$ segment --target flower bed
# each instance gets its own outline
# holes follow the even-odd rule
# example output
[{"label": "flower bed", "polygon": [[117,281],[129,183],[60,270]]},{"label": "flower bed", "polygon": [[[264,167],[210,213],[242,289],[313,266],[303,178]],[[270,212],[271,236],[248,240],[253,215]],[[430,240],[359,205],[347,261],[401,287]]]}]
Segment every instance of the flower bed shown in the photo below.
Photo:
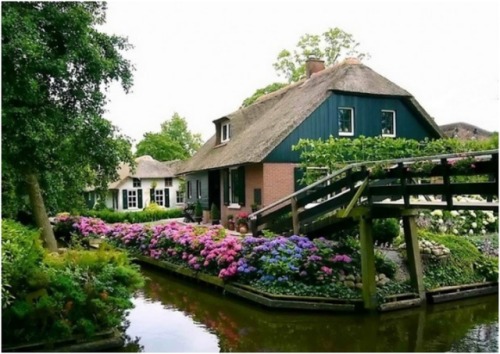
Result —
[{"label": "flower bed", "polygon": [[[105,227],[101,220],[82,217],[75,220],[73,227],[79,237],[104,237],[115,246],[129,250],[133,254],[147,256],[157,260],[164,260],[174,264],[182,265],[196,271],[216,276],[227,282],[232,281],[250,285],[276,294],[309,295],[351,299],[360,297],[362,288],[359,249],[359,242],[350,237],[339,243],[322,238],[311,240],[304,236],[244,237],[226,235],[225,229],[219,225],[205,227],[178,224],[174,222],[151,226],[135,224],[116,224]],[[392,269],[390,262],[377,255],[377,272]],[[380,274],[380,278],[384,277],[388,280],[380,283],[378,287],[383,288],[389,281],[393,274]],[[407,287],[401,286],[397,289],[408,291]]]}]

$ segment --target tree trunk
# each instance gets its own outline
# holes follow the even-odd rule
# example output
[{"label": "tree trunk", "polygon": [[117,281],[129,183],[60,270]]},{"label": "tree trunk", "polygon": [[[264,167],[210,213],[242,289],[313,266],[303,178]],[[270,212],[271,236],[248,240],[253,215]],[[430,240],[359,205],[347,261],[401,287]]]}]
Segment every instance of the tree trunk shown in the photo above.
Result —
[{"label": "tree trunk", "polygon": [[27,188],[32,209],[35,221],[37,226],[41,229],[42,233],[42,238],[44,242],[44,246],[50,251],[58,251],[57,243],[54,235],[53,230],[49,222],[48,217],[41,192],[40,186],[38,182],[38,179],[35,173],[29,172],[26,177]]}]

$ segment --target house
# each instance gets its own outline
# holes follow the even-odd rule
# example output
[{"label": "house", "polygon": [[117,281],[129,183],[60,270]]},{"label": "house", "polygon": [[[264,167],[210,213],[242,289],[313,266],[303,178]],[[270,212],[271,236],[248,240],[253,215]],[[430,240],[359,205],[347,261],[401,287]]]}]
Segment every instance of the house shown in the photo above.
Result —
[{"label": "house", "polygon": [[326,69],[322,61],[310,58],[306,64],[307,78],[260,98],[255,103],[213,121],[215,133],[200,149],[195,155],[185,162],[178,171],[186,177],[187,202],[195,202],[198,198],[206,210],[213,203],[220,207],[222,220],[226,220],[228,214],[235,214],[241,211],[250,211],[253,204],[265,206],[297,190],[299,153],[290,149],[300,138],[327,139],[330,135],[342,137],[373,136],[400,137],[419,139],[441,137],[442,133],[434,121],[411,94],[355,59],[349,59]]},{"label": "house", "polygon": [[[119,179],[109,184],[105,202],[106,207],[119,211],[136,211],[141,210],[152,202],[157,204],[166,208],[181,207],[184,203],[184,194],[180,187],[181,181],[176,175],[176,169],[180,161],[175,161],[161,162],[153,159],[151,156],[145,155],[135,159],[136,163],[136,168],[134,173],[128,164],[121,164],[118,171]],[[88,206],[92,208],[98,199],[94,193],[87,191],[84,195]]]},{"label": "house", "polygon": [[452,138],[457,138],[463,140],[477,139],[478,140],[486,139],[492,136],[493,134],[492,132],[485,130],[471,124],[463,122],[459,122],[439,126],[445,136]]}]

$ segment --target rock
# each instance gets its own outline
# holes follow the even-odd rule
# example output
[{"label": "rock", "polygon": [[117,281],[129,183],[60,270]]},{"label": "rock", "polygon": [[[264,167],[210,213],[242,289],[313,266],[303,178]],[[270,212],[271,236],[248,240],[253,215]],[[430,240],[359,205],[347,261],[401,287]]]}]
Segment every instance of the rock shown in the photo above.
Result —
[{"label": "rock", "polygon": [[350,288],[354,288],[355,286],[355,285],[354,281],[350,281],[346,280],[345,282],[344,280],[344,285]]},{"label": "rock", "polygon": [[378,276],[380,281],[381,280],[387,278],[385,274],[383,273],[380,273]]},{"label": "rock", "polygon": [[379,278],[377,274],[375,277],[375,281],[378,282],[379,280]]},{"label": "rock", "polygon": [[427,254],[431,254],[432,250],[431,252],[431,248],[427,247],[423,249],[423,253]]},{"label": "rock", "polygon": [[436,256],[440,256],[444,253],[443,252],[442,250],[438,248],[434,248],[433,250],[432,248],[432,254]]},{"label": "rock", "polygon": [[342,283],[346,278],[346,276],[344,275],[340,275],[339,278],[339,279]]},{"label": "rock", "polygon": [[388,278],[384,278],[379,281],[380,282],[382,286],[388,283],[389,281],[390,283],[390,279]]},{"label": "rock", "polygon": [[361,283],[356,283],[355,286],[356,288],[361,289],[363,288],[363,284]]},{"label": "rock", "polygon": [[345,279],[345,280],[350,281],[355,281],[355,276],[352,274],[350,274],[346,276]]},{"label": "rock", "polygon": [[362,278],[361,277],[358,273],[355,278],[356,283],[360,283]]}]

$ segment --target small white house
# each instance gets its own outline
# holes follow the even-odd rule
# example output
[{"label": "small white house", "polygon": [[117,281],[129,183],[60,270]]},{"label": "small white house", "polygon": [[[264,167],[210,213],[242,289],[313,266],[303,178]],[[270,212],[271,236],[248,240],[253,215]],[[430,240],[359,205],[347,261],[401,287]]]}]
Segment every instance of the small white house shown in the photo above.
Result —
[{"label": "small white house", "polygon": [[[119,211],[136,211],[141,210],[153,202],[166,208],[175,208],[182,207],[184,203],[184,197],[180,187],[180,179],[175,176],[176,166],[181,161],[173,161],[161,162],[154,159],[148,155],[135,158],[136,164],[136,168],[134,173],[128,164],[121,164],[118,171],[119,179],[114,182],[109,184],[105,202],[106,207]],[[86,201],[90,208],[95,201],[91,193],[85,193]]]}]

